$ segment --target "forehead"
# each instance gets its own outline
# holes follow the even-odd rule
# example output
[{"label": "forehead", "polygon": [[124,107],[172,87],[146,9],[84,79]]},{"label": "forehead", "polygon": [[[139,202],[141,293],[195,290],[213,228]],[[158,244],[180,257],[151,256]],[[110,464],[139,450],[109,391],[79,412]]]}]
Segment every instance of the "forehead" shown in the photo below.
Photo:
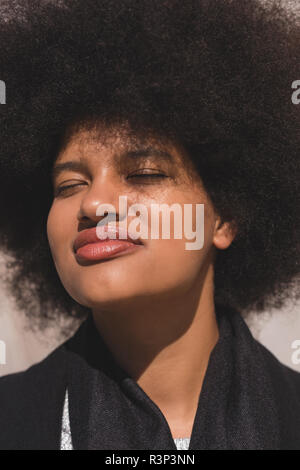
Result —
[{"label": "forehead", "polygon": [[174,183],[188,185],[189,189],[195,188],[203,190],[202,180],[191,157],[180,143],[162,136],[155,134],[151,131],[142,133],[133,132],[129,127],[123,125],[106,127],[97,125],[97,127],[91,128],[82,127],[69,131],[64,140],[57,158],[52,169],[52,176],[54,180],[64,171],[81,168],[90,173],[90,168],[98,168],[99,162],[105,167],[112,166],[122,170],[128,167],[132,168],[140,162],[140,165],[152,163],[156,167],[165,170],[172,179]]},{"label": "forehead", "polygon": [[89,128],[82,127],[70,130],[64,139],[55,163],[71,159],[101,158],[102,162],[105,158],[118,160],[123,157],[127,159],[133,160],[143,156],[159,158],[170,163],[179,164],[188,163],[190,159],[178,143],[172,142],[163,136],[154,135],[149,130],[149,134],[133,132],[127,125],[111,126],[108,127],[97,125],[97,127]]}]

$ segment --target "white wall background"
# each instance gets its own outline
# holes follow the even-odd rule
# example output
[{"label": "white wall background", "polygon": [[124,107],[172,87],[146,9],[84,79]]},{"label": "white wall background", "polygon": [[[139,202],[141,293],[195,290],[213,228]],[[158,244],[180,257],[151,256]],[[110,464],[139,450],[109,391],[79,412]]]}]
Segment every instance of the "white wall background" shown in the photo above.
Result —
[{"label": "white wall background", "polygon": [[[13,302],[0,284],[0,376],[22,370],[41,360],[63,340],[59,328],[52,328],[42,332],[35,332],[30,330],[30,325],[22,313],[18,312]],[[247,321],[255,337],[259,340],[284,363],[300,372],[300,364],[293,363],[292,358],[293,353],[292,344],[298,340],[300,345],[300,305],[287,307],[282,312],[269,312],[256,318],[252,317]],[[19,4],[18,0],[0,0],[0,18],[7,20],[12,4]],[[300,12],[300,0],[284,0],[288,7],[293,8]],[[5,358],[3,354],[4,344],[6,351]],[[0,256],[0,269],[3,262]],[[300,353],[298,357],[300,363]]]}]

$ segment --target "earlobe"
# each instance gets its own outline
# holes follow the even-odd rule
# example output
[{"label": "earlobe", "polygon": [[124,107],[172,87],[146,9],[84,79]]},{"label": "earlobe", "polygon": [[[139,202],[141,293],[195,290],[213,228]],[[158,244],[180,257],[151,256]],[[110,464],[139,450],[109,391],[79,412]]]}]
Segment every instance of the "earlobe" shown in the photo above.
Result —
[{"label": "earlobe", "polygon": [[216,221],[215,227],[215,231],[213,239],[213,243],[217,249],[227,249],[230,245],[236,236],[237,230],[233,223],[226,222],[222,222],[219,217]]}]

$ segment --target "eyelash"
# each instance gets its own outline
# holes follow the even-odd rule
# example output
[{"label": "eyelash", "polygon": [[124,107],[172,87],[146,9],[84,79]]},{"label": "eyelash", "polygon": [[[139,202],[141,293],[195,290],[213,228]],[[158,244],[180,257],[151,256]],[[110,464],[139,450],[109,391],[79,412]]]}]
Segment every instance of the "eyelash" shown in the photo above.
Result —
[{"label": "eyelash", "polygon": [[55,192],[55,196],[59,196],[61,194],[65,191],[69,189],[80,186],[85,185],[85,183],[74,183],[74,184],[62,186],[57,188]]},{"label": "eyelash", "polygon": [[137,173],[135,174],[134,174],[127,176],[126,180],[133,178],[139,178],[143,179],[144,178],[149,179],[154,178],[152,179],[167,178],[167,175],[160,173]]},{"label": "eyelash", "polygon": [[[166,175],[159,173],[139,173],[127,176],[126,180],[137,177],[137,178],[141,178],[152,179],[150,178],[156,179],[163,178],[167,178],[167,175]],[[55,194],[56,197],[68,190],[79,186],[85,185],[87,183],[73,183],[75,184],[61,186],[56,189]]]}]

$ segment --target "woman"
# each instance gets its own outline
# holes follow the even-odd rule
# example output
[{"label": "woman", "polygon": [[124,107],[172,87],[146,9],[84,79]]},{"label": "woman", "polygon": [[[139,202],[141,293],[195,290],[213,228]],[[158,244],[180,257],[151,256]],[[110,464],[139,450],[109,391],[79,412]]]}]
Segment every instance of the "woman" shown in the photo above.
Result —
[{"label": "woman", "polygon": [[[84,320],[74,336],[29,370],[0,379],[0,422],[5,431],[0,438],[0,448],[9,449],[300,449],[300,375],[284,366],[253,338],[241,315],[283,305],[283,301],[299,294],[299,175],[300,122],[298,110],[291,102],[291,83],[299,77],[299,34],[293,20],[276,2],[263,6],[256,0],[242,2],[238,0],[144,1],[62,1],[57,5],[23,1],[21,19],[6,21],[1,30],[1,74],[7,88],[7,104],[1,107],[1,245],[12,257],[9,280],[12,292],[31,317],[33,324],[66,316]],[[169,235],[150,236],[152,207],[169,208],[180,207]],[[191,248],[190,233],[200,237],[200,244]],[[183,236],[175,235],[183,223]]]}]

